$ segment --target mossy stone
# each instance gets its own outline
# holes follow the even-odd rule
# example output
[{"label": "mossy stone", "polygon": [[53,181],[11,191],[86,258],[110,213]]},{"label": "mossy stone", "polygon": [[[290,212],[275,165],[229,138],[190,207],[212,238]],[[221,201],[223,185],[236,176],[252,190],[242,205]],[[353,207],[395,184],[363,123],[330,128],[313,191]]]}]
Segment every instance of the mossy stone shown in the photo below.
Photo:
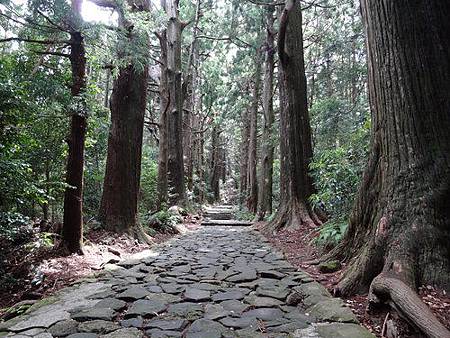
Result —
[{"label": "mossy stone", "polygon": [[341,263],[337,260],[333,260],[331,261],[325,262],[320,264],[319,267],[319,271],[323,273],[330,273],[335,272],[341,269]]}]

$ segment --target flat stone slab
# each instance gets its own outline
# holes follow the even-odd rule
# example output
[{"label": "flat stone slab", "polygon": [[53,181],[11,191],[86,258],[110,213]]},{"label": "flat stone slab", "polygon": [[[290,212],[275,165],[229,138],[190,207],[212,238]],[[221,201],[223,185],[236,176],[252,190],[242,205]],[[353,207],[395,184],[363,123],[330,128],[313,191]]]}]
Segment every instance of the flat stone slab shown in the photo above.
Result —
[{"label": "flat stone slab", "polygon": [[294,337],[299,338],[311,337],[326,338],[375,338],[375,336],[362,326],[356,324],[346,323],[325,323],[323,324],[313,324],[307,328],[295,331]]},{"label": "flat stone slab", "polygon": [[246,221],[226,220],[206,220],[208,221],[204,221],[200,224],[203,226],[249,226],[253,225],[253,222]]},{"label": "flat stone slab", "polygon": [[270,247],[268,242],[247,226],[225,226],[217,225],[209,227],[201,227],[166,243],[117,264],[109,264],[98,277],[82,281],[57,293],[54,297],[36,303],[25,315],[0,324],[0,337],[10,334],[19,337],[122,338],[161,337],[206,338],[270,338],[305,337],[326,338],[355,337],[367,338],[372,336],[365,329],[357,324],[356,318],[349,308],[339,299],[332,298],[328,291],[304,272],[298,270],[285,260],[284,255]]}]

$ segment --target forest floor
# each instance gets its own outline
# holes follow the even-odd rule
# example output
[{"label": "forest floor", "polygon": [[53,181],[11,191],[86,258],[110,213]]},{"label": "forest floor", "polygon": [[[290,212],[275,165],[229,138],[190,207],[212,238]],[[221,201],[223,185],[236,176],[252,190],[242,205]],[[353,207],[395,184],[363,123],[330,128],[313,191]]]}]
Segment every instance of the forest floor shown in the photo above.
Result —
[{"label": "forest floor", "polygon": [[[263,229],[266,222],[260,222],[255,224],[255,228],[260,230],[263,235],[270,241],[273,246],[285,254],[287,260],[295,266],[309,273],[314,279],[322,284],[332,293],[340,278],[343,270],[332,273],[323,273],[319,271],[318,265],[309,263],[321,257],[321,249],[312,243],[318,235],[317,229],[310,229],[308,232],[303,229],[296,231],[286,231],[275,234],[264,232]],[[343,298],[346,303],[352,310],[362,324],[378,337],[382,337],[383,326],[386,326],[386,319],[393,319],[398,332],[398,337],[407,338],[418,338],[423,336],[409,325],[394,311],[390,311],[385,308],[377,310],[366,311],[368,302],[367,295],[358,295],[353,297]],[[438,319],[450,330],[450,296],[445,291],[436,289],[432,286],[423,286],[419,288],[419,294],[422,299],[430,308]]]},{"label": "forest floor", "polygon": [[[6,273],[11,276],[10,282],[0,286],[0,320],[8,318],[8,310],[12,305],[22,302],[29,305],[45,297],[52,295],[59,290],[82,278],[87,277],[100,270],[108,263],[116,263],[120,260],[126,259],[132,255],[150,248],[147,244],[143,244],[126,234],[121,235],[103,230],[89,230],[85,235],[84,255],[73,255],[61,257],[60,252],[53,247],[43,246],[29,252],[27,247],[34,243],[27,243],[17,248],[11,248],[6,257]],[[183,225],[189,229],[199,227],[199,219],[190,215],[185,217]],[[164,242],[173,237],[175,233],[158,233],[151,238],[156,244]]]}]

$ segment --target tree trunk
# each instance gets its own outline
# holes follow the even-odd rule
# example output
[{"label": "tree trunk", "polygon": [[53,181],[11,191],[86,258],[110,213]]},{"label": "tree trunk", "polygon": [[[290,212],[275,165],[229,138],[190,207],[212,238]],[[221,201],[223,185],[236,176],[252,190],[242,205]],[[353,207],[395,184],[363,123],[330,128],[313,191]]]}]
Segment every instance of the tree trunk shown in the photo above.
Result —
[{"label": "tree trunk", "polygon": [[[449,247],[446,242],[450,237],[450,212],[447,206],[450,196],[450,137],[448,133],[450,126],[450,100],[448,96],[450,85],[446,79],[450,74],[449,37],[440,33],[450,26],[445,15],[450,14],[450,7],[446,5],[440,6],[437,1],[420,1],[413,5],[403,2],[389,3],[364,0],[362,6],[367,33],[369,72],[369,90],[372,118],[372,148],[369,160],[350,220],[349,229],[340,247],[342,251],[337,255],[344,260],[354,257],[347,274],[340,284],[340,290],[345,294],[366,290],[374,277],[391,266],[402,270],[409,285],[432,284],[450,287]],[[421,31],[431,23],[435,29]]]},{"label": "tree trunk", "polygon": [[241,138],[240,169],[240,204],[243,205],[246,198],[247,190],[247,182],[248,160],[249,141],[250,135],[249,114],[249,110],[244,110],[241,115],[242,125],[241,134]]},{"label": "tree trunk", "polygon": [[167,167],[168,171],[169,199],[169,205],[183,205],[185,202],[185,185],[183,155],[183,128],[182,124],[183,118],[182,106],[183,102],[181,64],[181,42],[182,24],[179,18],[178,0],[165,0],[165,10],[169,19],[167,29],[167,61],[168,83],[170,101],[168,111],[168,160]]},{"label": "tree trunk", "polygon": [[[148,66],[144,65],[142,69],[138,68],[134,63],[120,68],[118,78],[114,81],[111,99],[111,124],[109,132],[107,162],[100,209],[99,218],[106,229],[117,232],[129,232],[143,240],[148,240],[138,222],[138,202],[140,182],[142,146],[145,110],[147,102]],[[135,43],[136,37],[131,23],[122,18],[121,25],[127,29],[130,43]],[[135,11],[148,11],[148,6],[145,1],[138,6],[133,7]]]},{"label": "tree trunk", "polygon": [[159,86],[160,96],[160,109],[159,132],[159,145],[158,164],[157,203],[157,210],[161,210],[167,206],[168,200],[168,182],[167,173],[168,151],[168,113],[170,98],[168,89],[167,60],[167,40],[166,31],[164,30],[159,36],[161,49],[160,82]]},{"label": "tree trunk", "polygon": [[109,106],[109,94],[110,90],[111,74],[111,69],[108,67],[106,70],[105,88],[104,95],[104,101],[103,103],[104,107],[108,108]]},{"label": "tree trunk", "polygon": [[[349,262],[348,268],[337,289],[345,295],[367,290],[375,277],[397,278],[414,290],[421,285],[435,285],[449,290],[450,284],[450,178],[450,83],[448,79],[450,75],[450,30],[450,4],[440,1],[388,1],[362,0],[361,5],[367,36],[369,79],[369,92],[372,118],[371,153],[351,216],[348,230],[342,242],[330,255]],[[372,297],[386,299],[380,289],[376,286],[372,291]],[[440,333],[428,333],[429,336],[437,337]]]},{"label": "tree trunk", "polygon": [[220,139],[220,135],[221,131],[220,131],[218,126],[214,125],[212,132],[211,151],[211,164],[210,168],[211,172],[210,179],[210,187],[213,194],[213,198],[212,202],[216,202],[220,200],[220,192],[221,164],[221,158]]},{"label": "tree trunk", "polygon": [[256,68],[252,90],[252,95],[253,101],[249,116],[250,131],[249,134],[248,164],[247,171],[247,208],[251,213],[256,214],[258,201],[257,167],[257,128],[258,110],[260,94],[261,69],[260,54],[259,49],[256,53],[255,64]]},{"label": "tree trunk", "polygon": [[[64,201],[64,208],[62,237],[61,246],[65,248],[71,253],[82,253],[83,231],[82,207],[83,193],[83,178],[85,137],[87,126],[87,121],[83,94],[86,88],[86,59],[85,54],[84,39],[80,31],[71,31],[71,50],[70,55],[72,78],[71,94],[75,102],[71,120],[70,135],[68,141],[68,154],[66,175],[66,182],[69,187],[65,188]],[[72,9],[76,18],[81,18],[81,0],[72,0]]]},{"label": "tree trunk", "polygon": [[185,162],[185,172],[187,187],[189,191],[193,191],[193,178],[194,170],[193,166],[194,156],[194,142],[196,135],[194,134],[196,123],[196,94],[198,83],[198,74],[197,67],[199,57],[199,53],[197,45],[197,36],[200,34],[199,21],[201,17],[201,0],[197,0],[196,5],[196,9],[192,37],[192,41],[190,46],[186,74],[183,86],[186,86],[186,96],[184,99],[184,137],[183,141]]},{"label": "tree trunk", "polygon": [[280,19],[280,27],[278,37],[278,51],[283,78],[279,88],[283,87],[283,94],[285,102],[282,106],[281,121],[281,171],[284,175],[280,178],[282,182],[282,192],[287,189],[286,197],[282,199],[275,218],[267,227],[272,230],[307,227],[313,227],[320,222],[309,204],[308,200],[313,190],[312,180],[308,173],[308,166],[312,158],[311,134],[307,103],[307,95],[303,51],[302,24],[302,15],[299,0],[288,0]]},{"label": "tree trunk", "polygon": [[272,130],[274,121],[273,102],[273,88],[274,66],[274,55],[275,51],[274,42],[274,8],[270,5],[267,9],[266,20],[266,29],[265,58],[265,69],[263,93],[264,123],[262,141],[263,147],[262,152],[258,204],[258,209],[256,219],[259,221],[264,219],[266,213],[272,214],[272,196],[273,174],[273,168],[274,148],[272,134]]},{"label": "tree trunk", "polygon": [[106,229],[118,232],[130,232],[137,226],[137,217],[140,180],[142,143],[148,76],[148,70],[146,66],[143,70],[137,70],[132,64],[119,70],[119,75],[114,84],[111,102],[111,124],[108,142],[108,151],[104,184],[99,217]]}]

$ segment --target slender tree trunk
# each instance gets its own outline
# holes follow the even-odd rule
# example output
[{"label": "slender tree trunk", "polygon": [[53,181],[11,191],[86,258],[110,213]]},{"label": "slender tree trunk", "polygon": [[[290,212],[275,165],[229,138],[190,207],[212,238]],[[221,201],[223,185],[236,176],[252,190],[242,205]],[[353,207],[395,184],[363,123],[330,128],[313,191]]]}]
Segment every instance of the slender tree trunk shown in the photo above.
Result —
[{"label": "slender tree trunk", "polygon": [[420,299],[397,297],[399,292],[404,295],[408,294],[408,288],[416,289],[419,285],[435,285],[448,290],[450,286],[450,113],[450,35],[450,4],[442,1],[415,1],[361,0],[367,39],[369,76],[369,93],[372,117],[371,153],[351,216],[348,230],[342,242],[330,255],[348,261],[350,265],[337,288],[344,295],[368,290],[371,284],[371,300],[390,300],[430,337],[449,337],[450,333],[437,322],[433,322],[433,316],[421,307]]},{"label": "slender tree trunk", "polygon": [[220,131],[218,126],[214,125],[212,132],[212,136],[211,147],[212,148],[211,155],[211,163],[210,168],[211,172],[210,179],[210,186],[213,193],[213,201],[211,202],[216,202],[220,200],[220,192],[221,164],[221,159],[220,136]]},{"label": "slender tree trunk", "polygon": [[107,67],[106,72],[105,86],[104,97],[104,107],[109,107],[109,96],[111,77],[111,69]]},{"label": "slender tree trunk", "polygon": [[[147,90],[149,73],[147,64],[139,69],[134,63],[120,68],[118,78],[114,81],[111,102],[111,123],[108,141],[108,150],[105,176],[99,216],[100,220],[106,229],[118,232],[129,232],[143,240],[149,241],[138,222],[138,203],[141,168],[142,144],[145,112],[147,101]],[[131,43],[136,43],[136,36],[131,23],[122,18],[122,26],[128,30],[128,38]],[[140,3],[134,3],[133,11],[148,11],[148,4],[144,1]],[[147,58],[143,54],[141,58]]]},{"label": "slender tree trunk", "polygon": [[158,179],[157,190],[158,194],[157,201],[157,209],[160,210],[167,206],[168,200],[168,182],[167,173],[168,151],[168,113],[170,98],[168,89],[167,66],[167,40],[166,31],[164,30],[159,36],[161,49],[160,84],[159,83],[160,97],[160,109],[159,132],[159,144],[158,167]]},{"label": "slender tree trunk", "polygon": [[265,69],[263,93],[264,123],[262,141],[263,147],[262,152],[260,178],[258,204],[256,220],[263,220],[266,214],[272,214],[272,204],[273,166],[274,150],[272,130],[274,121],[273,102],[273,88],[274,66],[274,55],[275,51],[274,42],[274,8],[270,5],[267,9],[266,20],[266,30],[265,57]]},{"label": "slender tree trunk", "polygon": [[184,86],[187,88],[184,100],[184,137],[183,141],[185,162],[186,180],[188,191],[193,191],[193,175],[194,171],[193,167],[194,155],[194,140],[196,136],[195,134],[194,136],[196,111],[196,91],[198,83],[198,78],[197,66],[199,55],[197,44],[197,36],[200,34],[199,23],[201,16],[201,0],[197,0],[196,5],[196,9],[192,37],[192,41],[190,47]]},{"label": "slender tree trunk", "polygon": [[[82,207],[83,193],[83,178],[85,137],[87,126],[87,121],[84,100],[82,96],[86,88],[86,60],[83,34],[79,31],[71,31],[71,49],[70,56],[72,76],[71,94],[75,102],[71,120],[70,135],[68,141],[68,154],[66,176],[66,182],[69,187],[66,188],[64,196],[64,208],[62,237],[61,246],[65,248],[71,253],[82,253],[83,231]],[[82,0],[72,0],[72,9],[76,18],[81,18],[81,8]]]},{"label": "slender tree trunk", "polygon": [[182,109],[183,101],[181,65],[181,37],[183,26],[179,18],[178,0],[165,0],[165,11],[169,18],[167,29],[167,61],[168,83],[170,101],[168,111],[168,165],[169,205],[183,205],[185,202],[185,184],[183,154],[183,128],[182,124],[183,118],[183,114]]},{"label": "slender tree trunk", "polygon": [[248,155],[247,180],[247,208],[251,213],[256,214],[258,201],[257,163],[257,124],[260,93],[261,72],[260,51],[258,50],[256,54],[255,65],[256,63],[256,68],[252,90],[252,94],[253,100],[249,118],[250,122],[250,133]]},{"label": "slender tree trunk", "polygon": [[290,228],[313,227],[320,222],[310,205],[308,200],[313,190],[312,180],[308,173],[308,166],[312,158],[312,150],[310,124],[307,103],[307,95],[303,53],[302,22],[302,15],[299,0],[288,0],[281,16],[278,38],[278,51],[283,77],[279,87],[283,87],[283,94],[285,103],[281,113],[281,141],[282,172],[286,171],[281,179],[284,180],[282,188],[288,190],[287,198],[282,199],[275,218],[267,227],[274,230]]},{"label": "slender tree trunk", "polygon": [[241,115],[242,123],[241,136],[240,171],[240,204],[243,205],[246,199],[247,189],[247,182],[248,160],[249,141],[250,135],[249,112],[248,110],[244,110]]},{"label": "slender tree trunk", "polygon": [[[49,160],[47,160],[45,166],[45,176],[46,188],[46,192],[47,196],[50,196],[50,165]],[[43,221],[48,222],[49,218],[49,201],[48,201],[42,205],[43,213]]]}]

